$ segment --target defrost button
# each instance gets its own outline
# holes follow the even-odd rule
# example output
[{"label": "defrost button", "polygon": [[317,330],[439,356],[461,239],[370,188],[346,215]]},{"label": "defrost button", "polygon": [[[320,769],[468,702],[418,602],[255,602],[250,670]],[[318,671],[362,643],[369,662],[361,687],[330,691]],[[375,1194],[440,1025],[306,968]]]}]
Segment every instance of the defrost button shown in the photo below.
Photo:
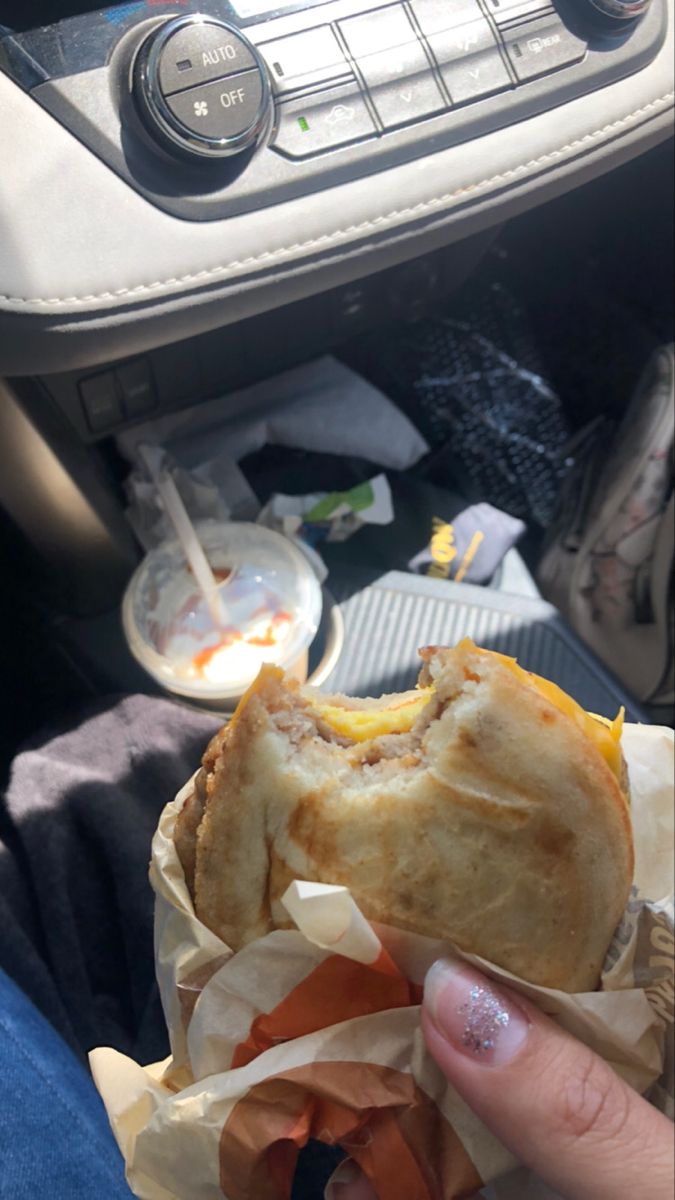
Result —
[{"label": "defrost button", "polygon": [[550,17],[541,18],[502,32],[511,63],[520,82],[526,82],[580,61],[584,58],[587,48],[586,43],[571,33],[555,14]]}]

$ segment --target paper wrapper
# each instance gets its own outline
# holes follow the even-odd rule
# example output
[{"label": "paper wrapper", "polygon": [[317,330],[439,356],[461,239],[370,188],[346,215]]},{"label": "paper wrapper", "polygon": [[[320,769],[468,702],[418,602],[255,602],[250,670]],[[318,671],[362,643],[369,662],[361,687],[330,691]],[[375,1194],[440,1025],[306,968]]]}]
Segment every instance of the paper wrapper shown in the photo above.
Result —
[{"label": "paper wrapper", "polygon": [[[298,931],[276,931],[234,953],[196,918],[172,838],[176,818],[191,783],[163,811],[153,844],[151,880],[156,893],[156,969],[173,1052],[167,1061],[143,1068],[110,1048],[91,1053],[92,1070],[125,1161],[130,1188],[143,1200],[277,1200],[289,1198],[298,1150],[311,1138],[340,1146],[366,1172],[382,1200],[454,1200],[508,1174],[517,1164],[460,1099],[425,1050],[420,1028],[421,986],[428,967],[440,954],[457,953],[450,944],[367,923],[346,888],[297,881],[284,898]],[[630,769],[637,872],[632,897],[609,951],[599,992],[572,995],[527,984],[495,966],[465,955],[495,978],[509,982],[606,1059],[618,1073],[670,1116],[673,1110],[673,736],[670,730],[633,726],[624,731],[624,750]],[[530,1196],[520,1175],[515,1192],[507,1177],[489,1189],[490,1196]],[[326,1188],[326,1200],[332,1200],[341,1167]]]}]

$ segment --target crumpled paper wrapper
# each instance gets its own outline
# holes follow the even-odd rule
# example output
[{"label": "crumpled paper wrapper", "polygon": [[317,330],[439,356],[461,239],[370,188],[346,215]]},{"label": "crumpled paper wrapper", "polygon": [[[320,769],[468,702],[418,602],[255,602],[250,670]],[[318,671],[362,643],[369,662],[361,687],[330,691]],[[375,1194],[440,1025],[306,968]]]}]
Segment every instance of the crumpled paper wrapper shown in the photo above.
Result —
[{"label": "crumpled paper wrapper", "polygon": [[[457,953],[450,944],[367,923],[346,888],[296,881],[284,898],[298,931],[276,931],[234,953],[196,918],[173,842],[173,828],[191,781],[163,812],[154,840],[150,877],[156,893],[156,968],[173,1054],[165,1062],[143,1067],[109,1048],[93,1050],[90,1064],[125,1161],[130,1188],[143,1200],[288,1200],[298,1151],[310,1137],[339,1146],[365,1171],[384,1200],[456,1200],[495,1180],[484,1194],[496,1199],[544,1195],[536,1181],[526,1180],[509,1154],[470,1111],[426,1052],[419,1026],[421,990],[427,968],[440,954]],[[462,956],[520,991],[605,1058],[619,1074],[666,1113],[673,1114],[673,733],[656,727],[627,726],[623,743],[631,780],[637,867],[632,897],[609,950],[599,991],[574,995],[534,986],[483,960]],[[350,1167],[341,1166],[327,1186],[325,1199],[333,1200],[336,1184]]]},{"label": "crumpled paper wrapper", "polygon": [[324,582],[328,574],[328,569],[317,548],[323,542],[344,542],[366,524],[387,525],[395,519],[390,485],[385,474],[380,474],[343,492],[319,493],[300,495],[274,494],[256,517],[257,523],[293,539],[308,558],[320,582]]}]

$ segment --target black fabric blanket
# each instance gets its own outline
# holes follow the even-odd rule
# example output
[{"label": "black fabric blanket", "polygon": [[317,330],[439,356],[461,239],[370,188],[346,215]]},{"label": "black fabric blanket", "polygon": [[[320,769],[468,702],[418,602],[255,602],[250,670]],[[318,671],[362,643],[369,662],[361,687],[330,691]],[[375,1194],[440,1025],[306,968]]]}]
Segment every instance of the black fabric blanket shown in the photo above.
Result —
[{"label": "black fabric blanket", "polygon": [[[153,940],[153,895],[148,878],[151,841],[161,810],[198,767],[207,742],[220,723],[213,717],[165,700],[140,695],[104,702],[77,714],[67,725],[33,740],[14,760],[4,801],[0,806],[0,966],[13,978],[82,1059],[96,1045],[111,1045],[142,1064],[159,1060],[168,1054],[168,1037],[154,977]],[[300,1154],[293,1190],[293,1200],[321,1200],[325,1182],[344,1152],[312,1141]]]},{"label": "black fabric blanket", "polygon": [[82,1058],[94,1045],[110,1045],[142,1062],[156,1061],[168,1054],[168,1042],[154,977],[152,933],[153,896],[147,877],[151,841],[161,809],[196,769],[208,739],[218,727],[217,719],[169,701],[139,695],[99,704],[78,714],[70,728],[49,732],[30,744],[14,759],[0,820],[0,963]]}]

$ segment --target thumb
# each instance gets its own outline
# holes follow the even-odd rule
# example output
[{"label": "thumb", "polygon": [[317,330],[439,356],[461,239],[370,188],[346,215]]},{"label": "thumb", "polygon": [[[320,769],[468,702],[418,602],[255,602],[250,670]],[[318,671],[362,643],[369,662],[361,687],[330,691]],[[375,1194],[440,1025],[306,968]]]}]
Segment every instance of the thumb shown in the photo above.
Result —
[{"label": "thumb", "polygon": [[596,1054],[561,1029],[520,996],[493,983],[466,965],[440,960],[427,975],[422,1023],[428,1048],[442,1070],[466,1102],[513,1154],[569,1200],[629,1200],[648,1195],[651,1200],[672,1200],[675,1178],[673,1124],[629,1087]]}]

